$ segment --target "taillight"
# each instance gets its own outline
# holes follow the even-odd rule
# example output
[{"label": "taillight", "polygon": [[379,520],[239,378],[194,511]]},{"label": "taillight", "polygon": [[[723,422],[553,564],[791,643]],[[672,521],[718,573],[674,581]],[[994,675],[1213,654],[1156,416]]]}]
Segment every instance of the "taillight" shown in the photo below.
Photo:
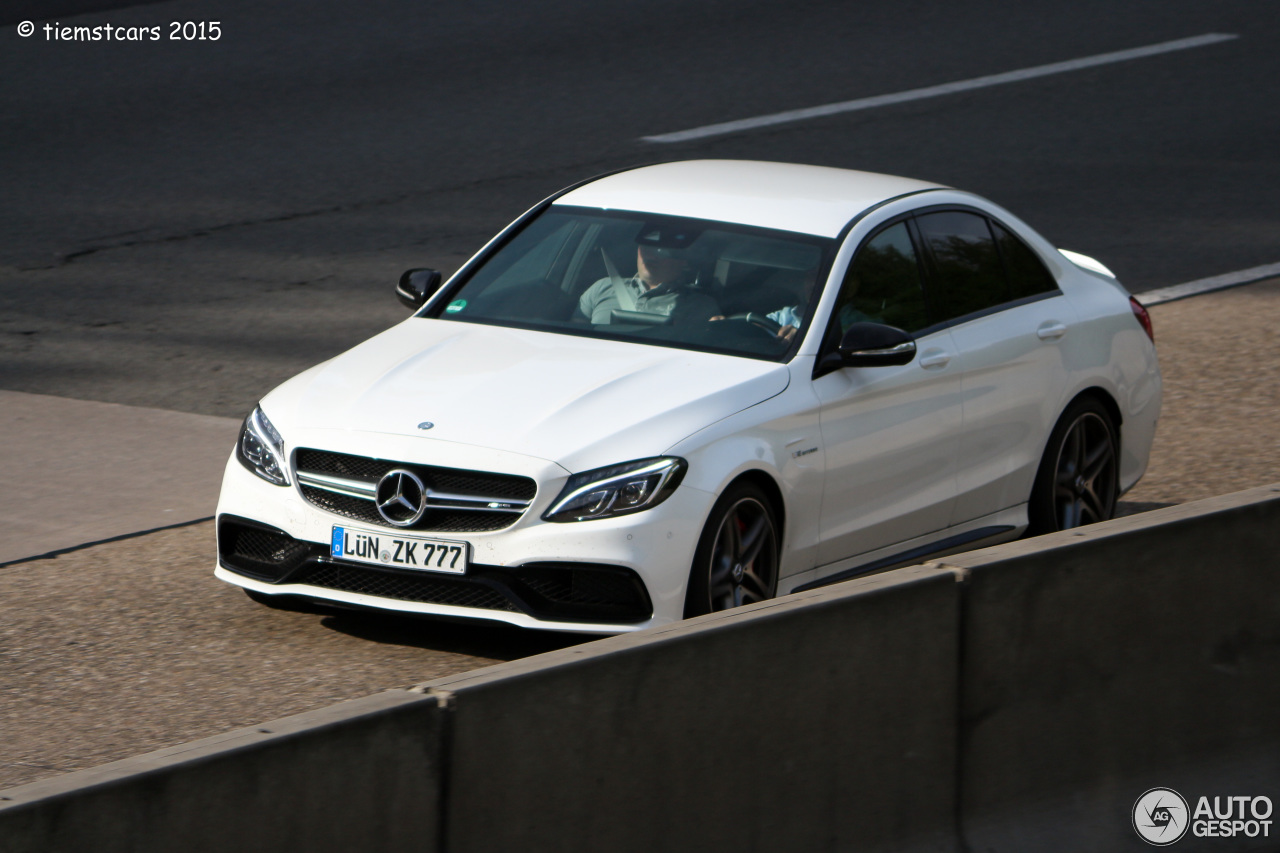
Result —
[{"label": "taillight", "polygon": [[1149,313],[1145,307],[1134,297],[1130,296],[1129,300],[1132,311],[1145,332],[1154,344],[1154,333],[1152,321]]}]

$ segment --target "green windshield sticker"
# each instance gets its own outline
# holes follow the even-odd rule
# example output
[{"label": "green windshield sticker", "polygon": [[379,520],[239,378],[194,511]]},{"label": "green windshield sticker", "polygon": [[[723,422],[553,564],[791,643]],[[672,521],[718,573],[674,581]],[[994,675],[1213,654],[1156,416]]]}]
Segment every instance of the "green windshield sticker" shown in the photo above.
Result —
[{"label": "green windshield sticker", "polygon": [[446,313],[456,313],[461,311],[466,308],[467,302],[465,299],[460,299],[454,301],[447,306]]}]

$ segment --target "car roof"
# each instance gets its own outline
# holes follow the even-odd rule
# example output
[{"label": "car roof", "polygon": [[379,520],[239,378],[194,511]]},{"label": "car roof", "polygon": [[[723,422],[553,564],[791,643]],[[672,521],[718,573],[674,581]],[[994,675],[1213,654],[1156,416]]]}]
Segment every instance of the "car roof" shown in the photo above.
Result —
[{"label": "car roof", "polygon": [[883,174],[826,167],[770,162],[726,160],[694,160],[648,166],[605,176],[574,189],[557,199],[555,204],[675,215],[834,237],[858,214],[885,201],[917,192],[947,188],[942,185]]}]

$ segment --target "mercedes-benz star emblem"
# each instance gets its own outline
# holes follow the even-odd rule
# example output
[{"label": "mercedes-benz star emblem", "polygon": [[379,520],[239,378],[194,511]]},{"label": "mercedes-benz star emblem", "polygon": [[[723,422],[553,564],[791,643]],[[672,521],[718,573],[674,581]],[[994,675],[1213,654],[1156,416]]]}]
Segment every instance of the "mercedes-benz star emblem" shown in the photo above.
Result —
[{"label": "mercedes-benz star emblem", "polygon": [[418,521],[425,512],[429,491],[420,478],[412,472],[404,469],[393,469],[385,474],[378,483],[375,496],[378,513],[390,524],[399,527],[409,527]]}]

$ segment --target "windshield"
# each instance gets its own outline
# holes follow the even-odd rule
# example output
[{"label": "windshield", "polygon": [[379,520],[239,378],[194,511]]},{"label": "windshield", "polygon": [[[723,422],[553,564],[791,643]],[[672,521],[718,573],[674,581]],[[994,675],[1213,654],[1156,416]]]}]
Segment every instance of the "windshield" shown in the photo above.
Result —
[{"label": "windshield", "polygon": [[425,316],[452,321],[482,323],[644,343],[782,361],[794,352],[817,297],[817,284],[825,278],[831,239],[658,215],[551,206],[431,305]]}]

